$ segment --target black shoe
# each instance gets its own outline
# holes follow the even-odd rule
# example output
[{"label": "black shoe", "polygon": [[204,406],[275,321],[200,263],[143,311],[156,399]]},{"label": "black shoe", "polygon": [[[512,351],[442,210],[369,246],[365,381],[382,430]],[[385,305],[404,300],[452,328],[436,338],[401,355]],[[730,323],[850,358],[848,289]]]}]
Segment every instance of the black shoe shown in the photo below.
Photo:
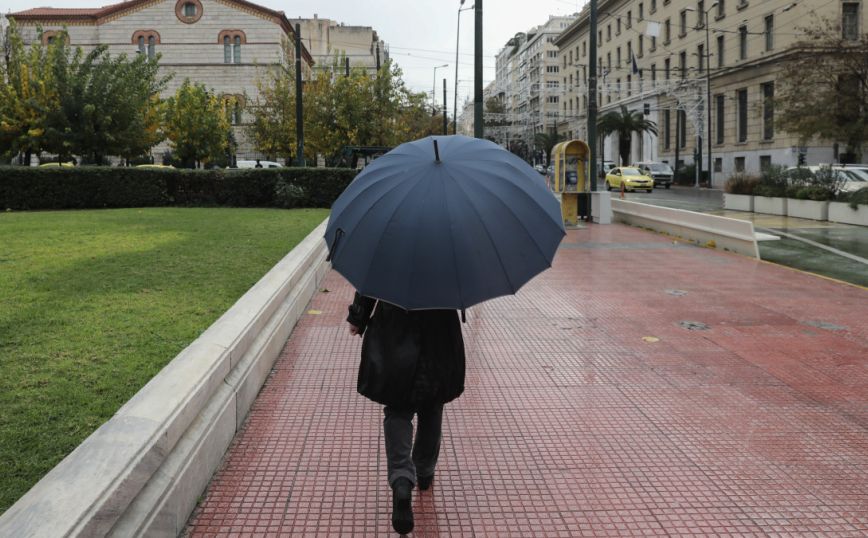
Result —
[{"label": "black shoe", "polygon": [[411,502],[413,485],[411,481],[405,478],[398,478],[393,485],[393,504],[392,521],[393,529],[400,534],[408,534],[414,529],[414,523]]},{"label": "black shoe", "polygon": [[417,484],[420,490],[428,490],[433,482],[434,476],[433,474],[429,476],[417,476]]}]

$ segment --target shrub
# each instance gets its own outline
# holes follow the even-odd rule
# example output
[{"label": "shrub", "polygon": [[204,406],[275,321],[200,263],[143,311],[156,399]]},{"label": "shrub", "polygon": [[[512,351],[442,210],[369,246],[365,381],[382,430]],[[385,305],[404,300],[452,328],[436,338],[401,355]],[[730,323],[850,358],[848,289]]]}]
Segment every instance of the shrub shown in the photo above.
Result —
[{"label": "shrub", "polygon": [[752,192],[756,195],[768,197],[782,197],[786,196],[788,184],[787,177],[782,167],[778,165],[771,165],[762,170],[761,175],[757,184]]},{"label": "shrub", "polygon": [[294,168],[235,170],[204,170],[85,167],[63,168],[0,167],[0,209],[21,210],[107,208],[155,206],[203,206],[218,205],[244,207],[329,207],[355,176],[358,171],[351,169]]},{"label": "shrub", "polygon": [[848,202],[850,207],[855,210],[858,209],[858,205],[868,205],[868,187],[864,187],[854,192],[841,193],[837,198],[839,201]]},{"label": "shrub", "polygon": [[729,178],[724,185],[725,192],[732,194],[752,195],[755,189],[761,178],[744,174],[743,172],[739,172]]},{"label": "shrub", "polygon": [[814,185],[809,185],[805,186],[790,186],[787,190],[787,197],[805,200],[826,201],[834,199],[834,195],[827,189]]}]

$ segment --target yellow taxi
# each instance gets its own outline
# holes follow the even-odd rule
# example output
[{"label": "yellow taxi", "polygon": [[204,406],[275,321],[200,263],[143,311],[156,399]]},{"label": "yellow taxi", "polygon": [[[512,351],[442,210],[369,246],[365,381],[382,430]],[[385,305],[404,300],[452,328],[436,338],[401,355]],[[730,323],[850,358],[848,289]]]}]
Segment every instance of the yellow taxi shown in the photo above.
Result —
[{"label": "yellow taxi", "polygon": [[75,166],[73,162],[49,162],[38,165],[41,168],[46,168],[73,167]]},{"label": "yellow taxi", "polygon": [[607,190],[621,190],[623,184],[624,191],[645,190],[648,192],[652,192],[654,185],[654,179],[640,171],[638,168],[630,167],[615,167],[608,172],[605,179]]},{"label": "yellow taxi", "polygon": [[136,165],[136,168],[149,169],[163,169],[165,170],[170,169],[174,169],[175,167],[171,165],[149,164],[139,164],[141,165]]}]

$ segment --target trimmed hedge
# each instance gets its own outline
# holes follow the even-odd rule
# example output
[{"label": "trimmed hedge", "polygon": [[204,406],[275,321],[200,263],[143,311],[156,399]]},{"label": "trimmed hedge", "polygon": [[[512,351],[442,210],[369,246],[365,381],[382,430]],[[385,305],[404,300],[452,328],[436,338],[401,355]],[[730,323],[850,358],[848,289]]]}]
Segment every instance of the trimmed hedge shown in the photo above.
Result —
[{"label": "trimmed hedge", "polygon": [[317,207],[328,208],[357,174],[357,170],[342,168],[284,168],[278,169],[208,170],[158,169],[100,167],[86,167],[70,168],[0,167],[0,209],[23,210],[109,208],[159,206],[210,206],[217,205],[241,207]]}]

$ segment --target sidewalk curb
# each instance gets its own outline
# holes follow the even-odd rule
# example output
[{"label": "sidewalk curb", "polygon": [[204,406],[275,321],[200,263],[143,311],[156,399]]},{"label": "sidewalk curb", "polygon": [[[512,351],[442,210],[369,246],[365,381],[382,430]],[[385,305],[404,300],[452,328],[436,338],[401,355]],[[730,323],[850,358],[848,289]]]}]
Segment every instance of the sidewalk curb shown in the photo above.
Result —
[{"label": "sidewalk curb", "polygon": [[327,271],[324,221],[267,273],[222,316],[164,368],[109,419],[0,517],[0,536],[177,536],[220,462],[295,325]]}]

